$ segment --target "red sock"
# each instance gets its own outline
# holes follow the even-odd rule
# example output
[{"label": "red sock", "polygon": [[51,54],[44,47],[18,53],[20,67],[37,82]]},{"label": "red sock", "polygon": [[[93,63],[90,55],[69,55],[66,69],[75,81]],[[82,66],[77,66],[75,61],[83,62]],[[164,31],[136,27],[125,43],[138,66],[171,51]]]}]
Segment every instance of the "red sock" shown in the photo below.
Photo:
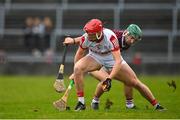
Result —
[{"label": "red sock", "polygon": [[84,97],[84,92],[82,91],[78,91],[77,94],[78,97]]},{"label": "red sock", "polygon": [[151,100],[151,104],[154,106],[159,102],[155,99],[152,101]]}]

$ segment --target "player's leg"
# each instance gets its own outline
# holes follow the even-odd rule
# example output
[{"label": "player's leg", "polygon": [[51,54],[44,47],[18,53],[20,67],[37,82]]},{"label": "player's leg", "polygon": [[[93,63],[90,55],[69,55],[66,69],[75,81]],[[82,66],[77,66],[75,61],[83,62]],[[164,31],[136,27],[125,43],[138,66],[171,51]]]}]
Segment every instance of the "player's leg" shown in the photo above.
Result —
[{"label": "player's leg", "polygon": [[154,106],[155,106],[155,107],[159,105],[158,101],[156,100],[151,91],[148,87],[139,80],[134,72],[127,63],[123,63],[122,65],[121,63],[121,67],[120,71],[116,77],[116,79],[123,81],[126,85],[135,87],[141,94],[143,96]]},{"label": "player's leg", "polygon": [[[124,88],[124,92],[126,99],[126,107],[130,109],[135,107],[133,100],[133,92],[132,94],[133,90],[132,87],[126,86],[125,84]],[[93,99],[91,105],[92,108],[96,110],[100,107],[98,107],[99,101],[99,97],[105,92],[101,89],[101,85],[97,85]],[[104,80],[108,77],[108,73],[103,69],[105,68],[100,68],[102,69],[98,71],[94,71],[90,73],[91,75],[100,81]]]},{"label": "player's leg", "polygon": [[134,102],[133,99],[133,90],[132,86],[128,86],[124,84],[124,94],[126,98],[126,108],[130,109],[135,108]]},{"label": "player's leg", "polygon": [[108,73],[107,72],[102,69],[104,68],[102,68],[99,70],[88,73],[91,75],[95,78],[100,81],[104,80],[108,77]]},{"label": "player's leg", "polygon": [[151,101],[155,99],[155,98],[152,94],[148,87],[144,85],[141,81],[139,81],[136,75],[132,69],[131,69],[127,63],[125,63],[121,65],[121,69],[118,75],[117,77],[116,75],[116,79],[120,80],[126,84],[124,85],[132,86],[138,89],[143,96],[151,102]]},{"label": "player's leg", "polygon": [[76,110],[81,110],[85,109],[84,94],[84,74],[88,72],[97,70],[101,68],[101,65],[93,58],[87,55],[81,59],[75,64],[74,69],[74,80],[77,94],[78,98],[78,103],[75,109]]},{"label": "player's leg", "polygon": [[[98,110],[99,108],[99,97],[96,96],[100,96],[105,92],[101,90],[103,89],[99,88],[98,84],[95,91],[95,94],[91,103],[91,108],[95,110]],[[101,81],[105,80],[108,76],[108,73],[102,68],[98,71],[96,71],[90,72],[91,75],[98,80]]]}]

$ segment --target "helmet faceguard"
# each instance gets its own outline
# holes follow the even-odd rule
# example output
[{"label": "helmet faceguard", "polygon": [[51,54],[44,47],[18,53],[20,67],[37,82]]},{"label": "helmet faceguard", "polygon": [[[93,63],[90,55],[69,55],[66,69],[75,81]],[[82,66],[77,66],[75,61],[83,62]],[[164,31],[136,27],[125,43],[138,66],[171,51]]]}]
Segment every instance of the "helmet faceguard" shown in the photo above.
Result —
[{"label": "helmet faceguard", "polygon": [[86,24],[83,29],[88,35],[95,35],[98,41],[100,38],[101,40],[103,28],[102,22],[98,19],[93,19],[91,20],[87,23]]}]

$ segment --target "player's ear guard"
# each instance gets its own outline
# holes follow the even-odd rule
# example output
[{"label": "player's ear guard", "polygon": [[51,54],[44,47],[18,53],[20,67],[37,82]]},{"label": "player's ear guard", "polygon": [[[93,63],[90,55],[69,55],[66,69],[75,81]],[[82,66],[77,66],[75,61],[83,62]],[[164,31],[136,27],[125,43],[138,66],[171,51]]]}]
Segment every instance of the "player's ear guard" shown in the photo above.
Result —
[{"label": "player's ear guard", "polygon": [[105,91],[106,92],[110,90],[111,86],[111,79],[109,78],[105,78],[107,79],[102,82],[102,87],[103,91]]}]

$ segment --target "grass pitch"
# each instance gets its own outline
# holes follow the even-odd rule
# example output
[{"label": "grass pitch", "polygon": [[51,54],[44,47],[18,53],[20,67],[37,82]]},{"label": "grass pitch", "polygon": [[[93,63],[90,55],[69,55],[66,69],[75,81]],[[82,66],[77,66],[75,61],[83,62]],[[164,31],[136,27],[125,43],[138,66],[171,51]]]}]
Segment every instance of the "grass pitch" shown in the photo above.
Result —
[{"label": "grass pitch", "polygon": [[[75,112],[74,110],[77,100],[74,87],[71,91],[70,95],[68,99],[68,105],[72,110],[60,112],[53,107],[52,102],[60,98],[64,93],[56,93],[53,87],[53,85],[55,78],[54,76],[0,76],[0,118],[49,118],[74,119],[78,118],[83,119],[104,119],[102,118],[111,119],[115,118],[118,119],[129,119],[137,118],[144,119],[148,118],[150,119],[155,118],[159,119],[164,118],[170,119],[172,118],[176,119],[180,119],[180,95],[179,97],[180,89],[179,90],[180,82],[180,76],[140,76],[141,81],[150,87],[152,91],[161,104],[169,110],[162,112],[154,111],[152,106],[134,89],[134,100],[136,105],[139,109],[131,110],[127,110],[125,107],[125,98],[123,94],[123,84],[117,81],[112,81],[112,88],[109,92],[104,94],[101,98],[100,106],[100,110],[94,111],[90,109],[90,105],[93,95],[96,86],[98,82],[91,77],[86,77],[85,82],[85,100],[87,108],[85,111]],[[109,98],[113,103],[113,104],[110,110],[104,110],[106,99]],[[167,82],[171,82],[172,79],[176,82],[177,88],[174,92],[172,87],[168,86]],[[66,85],[68,85],[68,81],[66,77]]]}]

